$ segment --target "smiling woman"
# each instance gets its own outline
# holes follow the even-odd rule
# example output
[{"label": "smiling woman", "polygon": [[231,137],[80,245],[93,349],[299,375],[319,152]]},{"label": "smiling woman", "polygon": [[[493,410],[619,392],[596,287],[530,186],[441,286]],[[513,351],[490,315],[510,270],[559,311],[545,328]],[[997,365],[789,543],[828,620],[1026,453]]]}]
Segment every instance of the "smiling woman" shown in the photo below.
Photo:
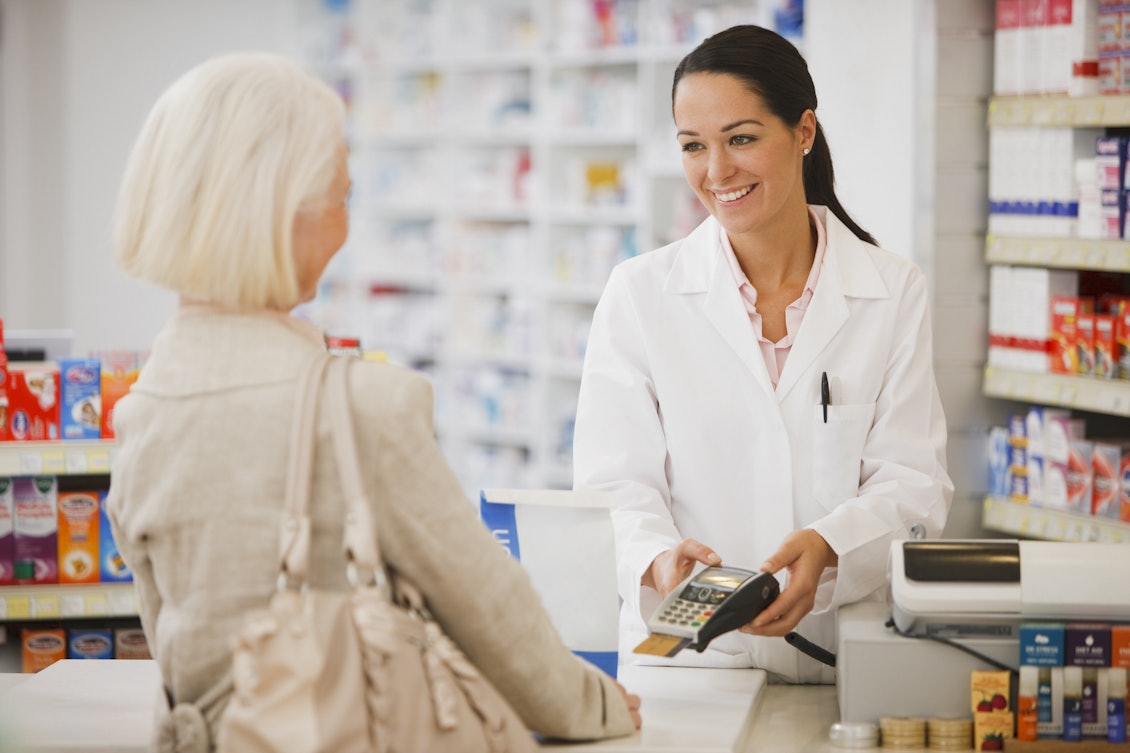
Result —
[{"label": "smiling woman", "polygon": [[870,235],[852,221],[835,196],[831,155],[816,115],[816,91],[803,58],[787,40],[759,26],[738,26],[709,37],[677,66],[672,87],[672,109],[686,180],[711,216],[686,238],[620,264],[611,275],[594,315],[580,391],[574,443],[574,488],[614,491],[621,617],[621,654],[625,656],[646,636],[646,621],[659,602],[702,563],[773,572],[786,581],[779,597],[739,631],[721,636],[703,654],[685,652],[668,661],[716,666],[757,666],[787,681],[831,682],[832,671],[780,639],[794,630],[820,647],[833,646],[835,609],[843,603],[882,596],[889,542],[910,537],[913,526],[940,536],[954,491],[945,464],[945,423],[935,383],[925,277],[915,265],[876,247]]}]

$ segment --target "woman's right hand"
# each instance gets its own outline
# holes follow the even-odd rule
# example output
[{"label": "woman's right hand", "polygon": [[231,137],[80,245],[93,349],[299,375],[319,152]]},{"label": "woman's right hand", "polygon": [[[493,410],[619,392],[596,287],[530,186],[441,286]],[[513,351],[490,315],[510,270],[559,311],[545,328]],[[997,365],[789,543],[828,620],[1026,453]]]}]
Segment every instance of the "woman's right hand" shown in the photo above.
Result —
[{"label": "woman's right hand", "polygon": [[656,557],[641,579],[642,585],[652,588],[658,592],[661,597],[665,597],[693,572],[696,563],[702,563],[709,566],[721,565],[721,557],[709,547],[693,539],[685,538],[672,549],[664,551]]}]

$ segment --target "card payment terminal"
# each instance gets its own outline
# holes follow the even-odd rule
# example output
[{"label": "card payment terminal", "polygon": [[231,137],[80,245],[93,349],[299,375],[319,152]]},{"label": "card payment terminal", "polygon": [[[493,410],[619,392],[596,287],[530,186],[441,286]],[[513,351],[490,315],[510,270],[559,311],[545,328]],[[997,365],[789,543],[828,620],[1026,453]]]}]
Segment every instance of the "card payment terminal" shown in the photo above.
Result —
[{"label": "card payment terminal", "polygon": [[635,649],[636,653],[672,656],[687,646],[701,653],[714,638],[748,623],[779,595],[779,583],[772,574],[729,567],[708,567],[689,577],[668,595],[648,620],[648,629],[652,635]]}]

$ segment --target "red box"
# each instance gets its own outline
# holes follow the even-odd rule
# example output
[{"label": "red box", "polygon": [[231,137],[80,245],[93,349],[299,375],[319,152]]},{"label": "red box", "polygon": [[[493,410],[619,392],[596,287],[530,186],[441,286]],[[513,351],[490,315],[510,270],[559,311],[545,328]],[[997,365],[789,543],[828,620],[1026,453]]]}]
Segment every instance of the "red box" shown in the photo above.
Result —
[{"label": "red box", "polygon": [[55,440],[60,438],[59,428],[60,378],[58,366],[52,363],[21,364],[11,365],[8,376],[8,398],[9,402],[8,415],[9,440],[16,441]]},{"label": "red box", "polygon": [[1114,331],[1115,335],[1114,358],[1114,377],[1121,379],[1130,379],[1130,310],[1123,310],[1115,319]]},{"label": "red box", "polygon": [[1088,312],[1081,312],[1078,317],[1077,324],[1076,346],[1077,358],[1077,368],[1080,375],[1094,375],[1096,358],[1095,333],[1095,314]]},{"label": "red box", "polygon": [[1115,317],[1108,314],[1095,314],[1094,319],[1094,377],[1113,378],[1115,370],[1115,358],[1117,343],[1115,336]]},{"label": "red box", "polygon": [[[1080,306],[1079,298],[1074,296],[1052,296],[1049,307],[1050,327],[1050,371],[1054,373],[1075,375],[1078,371],[1077,337]],[[1130,364],[1130,353],[1128,353],[1128,364]]]}]

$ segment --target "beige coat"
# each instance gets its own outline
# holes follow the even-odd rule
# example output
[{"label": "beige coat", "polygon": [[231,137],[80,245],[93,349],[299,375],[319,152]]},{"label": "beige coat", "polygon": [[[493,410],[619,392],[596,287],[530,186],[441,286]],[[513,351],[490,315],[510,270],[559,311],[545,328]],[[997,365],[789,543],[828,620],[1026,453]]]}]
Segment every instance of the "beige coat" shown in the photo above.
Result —
[{"label": "beige coat", "polygon": [[[116,539],[135,576],[141,620],[168,690],[177,702],[195,702],[230,669],[229,641],[246,611],[266,605],[276,581],[278,527],[283,500],[289,428],[300,366],[323,344],[317,331],[294,318],[270,314],[238,314],[183,308],[163,329],[135,387],[114,411],[119,445],[113,462],[108,508]],[[432,388],[423,376],[399,367],[356,361],[349,372],[359,455],[385,560],[421,588],[436,618],[532,729],[551,737],[586,739],[629,734],[635,727],[612,679],[576,657],[563,645],[521,567],[490,537],[433,439]],[[313,545],[311,585],[347,589],[341,556],[343,503],[336,478],[327,420],[320,421],[312,486]]]}]

